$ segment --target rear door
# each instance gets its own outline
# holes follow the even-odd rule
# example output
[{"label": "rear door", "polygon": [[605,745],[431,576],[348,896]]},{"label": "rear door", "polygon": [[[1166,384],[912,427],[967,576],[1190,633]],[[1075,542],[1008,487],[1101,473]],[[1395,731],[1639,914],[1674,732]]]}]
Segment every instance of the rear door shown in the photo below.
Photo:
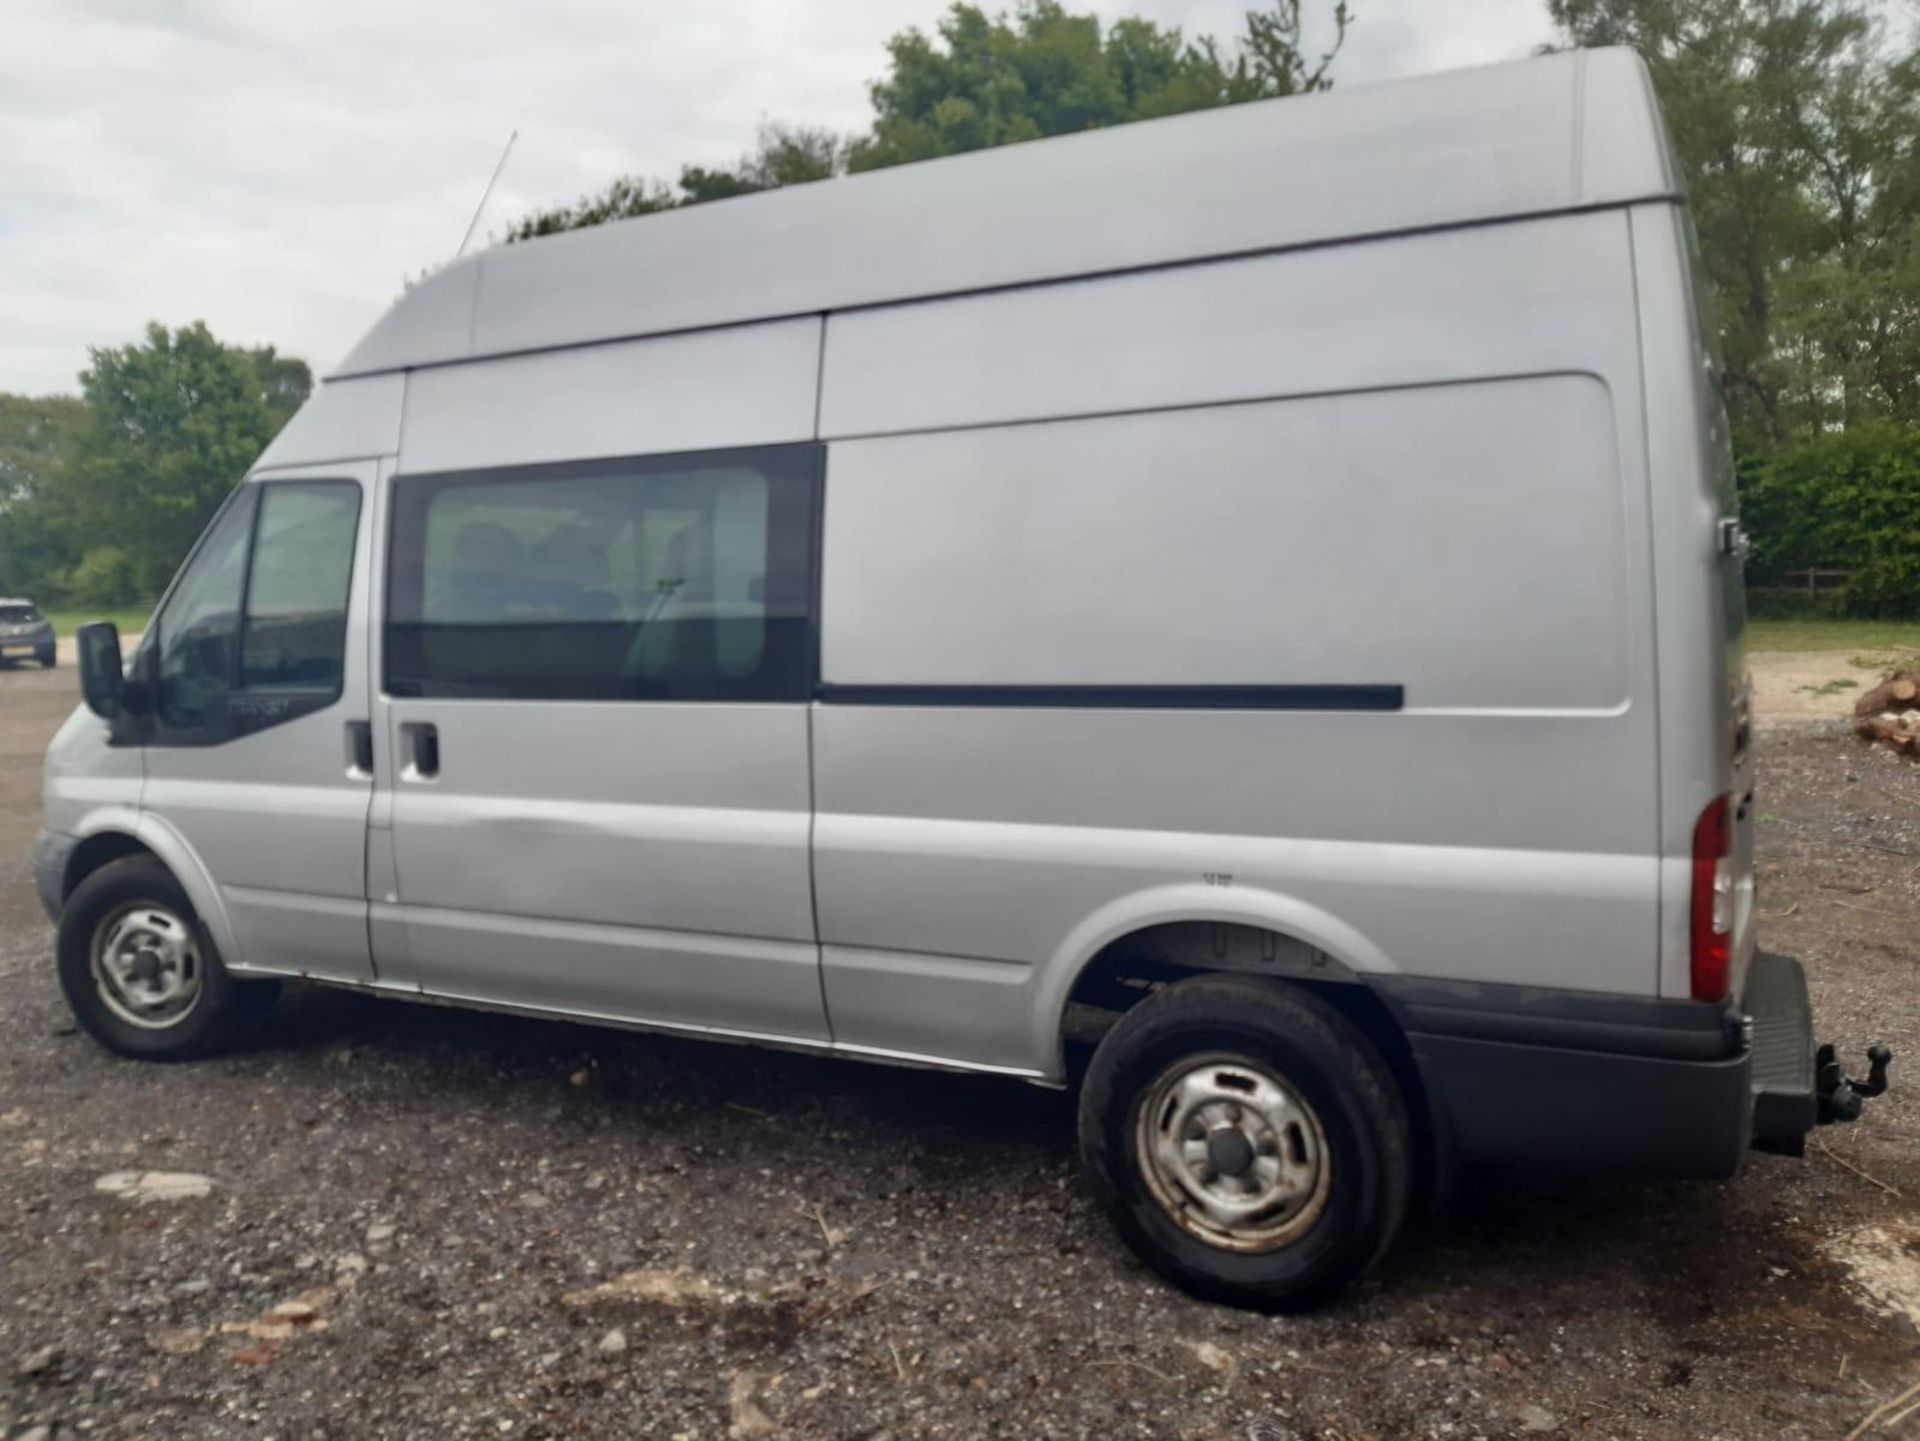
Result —
[{"label": "rear door", "polygon": [[828,1036],[818,976],[810,868],[811,543],[818,484],[817,448],[800,444],[397,476],[393,479],[383,647],[384,741],[393,760],[375,809],[375,935],[381,979],[459,998],[721,1031],[823,1040]]},{"label": "rear door", "polygon": [[157,679],[157,702],[147,746],[143,809],[184,838],[210,874],[221,897],[242,965],[337,979],[370,979],[364,861],[371,774],[366,766],[368,567],[375,461],[275,473],[240,487],[214,521],[147,629],[141,671]]}]

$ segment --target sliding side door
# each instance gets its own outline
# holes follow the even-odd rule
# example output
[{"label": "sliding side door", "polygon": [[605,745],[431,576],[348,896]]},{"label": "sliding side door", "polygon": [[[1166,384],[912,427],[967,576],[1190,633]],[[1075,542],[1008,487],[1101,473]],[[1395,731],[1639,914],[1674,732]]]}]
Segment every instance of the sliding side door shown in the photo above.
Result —
[{"label": "sliding side door", "polygon": [[793,444],[396,476],[392,487],[383,664],[390,771],[391,876],[376,879],[376,951],[382,981],[466,999],[744,1034],[825,1040],[811,895],[809,727],[811,550],[818,481],[817,447]]}]

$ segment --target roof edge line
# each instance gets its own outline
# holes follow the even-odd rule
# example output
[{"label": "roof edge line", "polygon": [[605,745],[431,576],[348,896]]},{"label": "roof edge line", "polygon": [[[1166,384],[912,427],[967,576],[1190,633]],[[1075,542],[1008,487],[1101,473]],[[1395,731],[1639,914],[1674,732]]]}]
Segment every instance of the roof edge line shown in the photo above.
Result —
[{"label": "roof edge line", "polygon": [[997,283],[796,310],[708,323],[629,332],[544,345],[480,352],[472,348],[478,320],[477,285],[467,354],[413,363],[335,370],[322,377],[322,383],[362,379],[635,342],[725,331],[780,322],[989,295],[1318,250],[1340,246],[1534,221],[1657,203],[1688,204],[1685,189],[1664,189],[1640,194],[1502,214],[1317,238],[1313,240],[1182,257],[1081,272],[1068,272]]}]

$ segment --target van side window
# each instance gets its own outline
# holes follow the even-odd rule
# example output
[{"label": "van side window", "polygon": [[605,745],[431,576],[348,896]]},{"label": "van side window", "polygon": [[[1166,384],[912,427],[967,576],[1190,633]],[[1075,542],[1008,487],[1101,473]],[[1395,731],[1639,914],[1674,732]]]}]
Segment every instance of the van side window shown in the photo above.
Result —
[{"label": "van side window", "polygon": [[210,746],[329,706],[341,695],[349,588],[360,505],[359,486],[339,481],[285,482],[243,486],[213,524],[159,616],[154,744]]},{"label": "van side window", "polygon": [[769,701],[806,699],[810,682],[811,534],[816,467],[814,447],[794,446],[446,475],[400,476],[395,483],[385,656],[387,687],[393,695],[524,699]]}]

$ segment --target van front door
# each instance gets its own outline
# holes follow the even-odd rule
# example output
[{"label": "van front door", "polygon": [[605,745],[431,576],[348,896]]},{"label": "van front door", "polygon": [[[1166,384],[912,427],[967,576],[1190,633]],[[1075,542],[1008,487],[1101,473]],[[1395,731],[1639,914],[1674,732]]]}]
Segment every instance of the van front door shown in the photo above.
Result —
[{"label": "van front door", "polygon": [[211,878],[232,937],[230,963],[249,968],[338,979],[371,979],[363,860],[372,778],[365,753],[368,720],[367,585],[375,462],[275,474],[239,487],[209,529],[147,629],[136,673],[154,682],[155,704],[147,739],[142,810],[185,842]]},{"label": "van front door", "polygon": [[818,477],[815,447],[789,446],[394,477],[382,629],[383,735],[394,766],[382,772],[370,839],[374,943],[381,981],[460,999],[760,1036],[826,1040],[811,891],[809,740],[811,537]]}]

